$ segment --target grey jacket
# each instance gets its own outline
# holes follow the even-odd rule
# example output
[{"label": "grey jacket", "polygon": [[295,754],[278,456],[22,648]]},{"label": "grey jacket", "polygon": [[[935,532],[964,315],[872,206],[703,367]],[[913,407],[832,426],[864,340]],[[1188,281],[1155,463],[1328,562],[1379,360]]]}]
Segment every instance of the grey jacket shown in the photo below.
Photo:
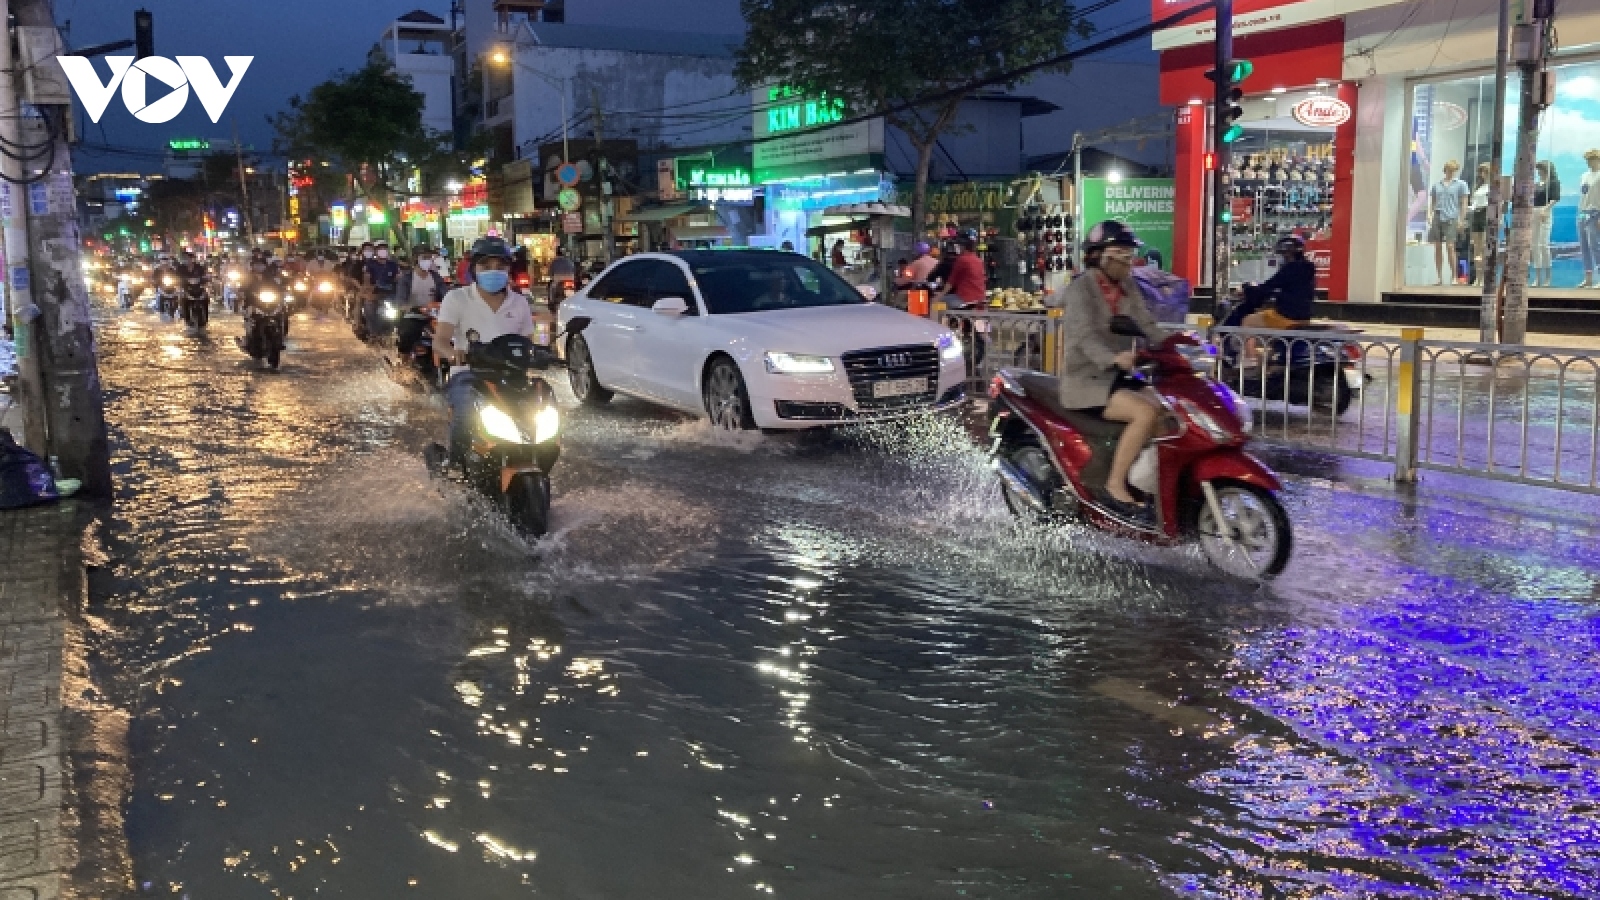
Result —
[{"label": "grey jacket", "polygon": [[[1118,353],[1132,349],[1134,339],[1112,334],[1110,330],[1111,312],[1102,295],[1092,272],[1086,272],[1052,297],[1048,305],[1063,308],[1060,368],[1060,400],[1063,407],[1069,409],[1092,409],[1106,406],[1118,371],[1114,359]],[[1145,304],[1142,292],[1134,280],[1130,276],[1120,283],[1125,296],[1120,305],[1120,312],[1134,320],[1152,343],[1164,340],[1169,334],[1159,327]]]},{"label": "grey jacket", "polygon": [[[407,268],[402,273],[398,281],[396,294],[397,304],[402,310],[414,306],[420,306],[430,302],[434,298],[427,297],[417,298],[414,302],[411,296],[412,290],[412,284],[415,272],[415,268]],[[436,269],[428,272],[431,277],[438,299],[442,300],[449,289]]]}]

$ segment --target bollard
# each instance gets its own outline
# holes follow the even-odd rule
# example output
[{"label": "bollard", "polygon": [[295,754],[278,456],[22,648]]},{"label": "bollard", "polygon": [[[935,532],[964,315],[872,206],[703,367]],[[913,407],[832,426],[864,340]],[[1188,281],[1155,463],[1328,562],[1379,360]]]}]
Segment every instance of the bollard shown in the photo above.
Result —
[{"label": "bollard", "polygon": [[1420,328],[1404,328],[1401,335],[1401,350],[1396,397],[1397,436],[1393,478],[1396,482],[1409,483],[1416,481],[1419,448],[1421,376],[1422,372],[1421,343],[1424,337],[1424,330]]},{"label": "bollard", "polygon": [[1047,311],[1047,318],[1043,351],[1041,363],[1046,373],[1052,375],[1059,375],[1058,350],[1059,343],[1058,335],[1062,322],[1063,309],[1053,308]]},{"label": "bollard", "polygon": [[927,289],[909,289],[907,293],[908,306],[907,310],[911,315],[919,317],[929,317],[930,293]]}]

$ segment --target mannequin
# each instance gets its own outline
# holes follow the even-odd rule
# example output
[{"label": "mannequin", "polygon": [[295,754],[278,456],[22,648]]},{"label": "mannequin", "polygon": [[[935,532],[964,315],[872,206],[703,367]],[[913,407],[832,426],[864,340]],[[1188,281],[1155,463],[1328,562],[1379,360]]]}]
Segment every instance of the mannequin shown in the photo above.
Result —
[{"label": "mannequin", "polygon": [[1471,191],[1465,182],[1456,177],[1461,168],[1459,162],[1451,160],[1443,164],[1443,178],[1429,189],[1429,241],[1434,244],[1436,268],[1440,284],[1454,284],[1456,279],[1457,257],[1456,241]]},{"label": "mannequin", "polygon": [[1541,160],[1535,165],[1536,181],[1533,201],[1534,223],[1534,234],[1531,264],[1532,286],[1553,287],[1553,265],[1550,245],[1552,230],[1552,208],[1561,198],[1560,181],[1550,160]]},{"label": "mannequin", "polygon": [[1471,195],[1469,224],[1470,228],[1470,242],[1472,257],[1471,284],[1481,284],[1484,272],[1487,225],[1489,185],[1491,168],[1488,163],[1482,163],[1477,167],[1475,180],[1476,185]]}]

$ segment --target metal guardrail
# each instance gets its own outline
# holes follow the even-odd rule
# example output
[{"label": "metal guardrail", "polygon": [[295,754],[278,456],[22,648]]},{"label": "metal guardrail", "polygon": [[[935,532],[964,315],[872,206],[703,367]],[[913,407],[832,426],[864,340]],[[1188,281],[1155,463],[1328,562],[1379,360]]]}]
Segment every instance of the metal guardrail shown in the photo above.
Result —
[{"label": "metal guardrail", "polygon": [[[1399,338],[1332,332],[1213,327],[1208,331],[1215,347],[1213,375],[1245,399],[1254,412],[1257,438],[1271,443],[1393,463],[1396,481],[1412,481],[1423,469],[1600,494],[1600,351],[1425,340],[1423,329],[1405,329]],[[967,349],[969,394],[981,396],[993,375],[1003,367],[1028,368],[1055,374],[1062,322],[1058,315],[980,311],[935,311],[935,317],[961,335]]]}]

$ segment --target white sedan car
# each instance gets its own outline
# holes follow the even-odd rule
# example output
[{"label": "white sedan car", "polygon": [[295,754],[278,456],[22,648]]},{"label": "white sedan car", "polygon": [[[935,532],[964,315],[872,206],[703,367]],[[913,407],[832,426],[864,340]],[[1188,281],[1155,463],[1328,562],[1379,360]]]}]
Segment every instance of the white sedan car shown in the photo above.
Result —
[{"label": "white sedan car", "polygon": [[638,254],[617,262],[559,308],[562,327],[581,316],[591,321],[585,330],[569,339],[566,348],[571,384],[581,402],[602,405],[616,392],[701,415],[727,428],[800,429],[898,417],[959,406],[964,397],[966,369],[960,340],[943,326],[867,300],[834,272],[799,254],[763,250],[712,250]]}]

